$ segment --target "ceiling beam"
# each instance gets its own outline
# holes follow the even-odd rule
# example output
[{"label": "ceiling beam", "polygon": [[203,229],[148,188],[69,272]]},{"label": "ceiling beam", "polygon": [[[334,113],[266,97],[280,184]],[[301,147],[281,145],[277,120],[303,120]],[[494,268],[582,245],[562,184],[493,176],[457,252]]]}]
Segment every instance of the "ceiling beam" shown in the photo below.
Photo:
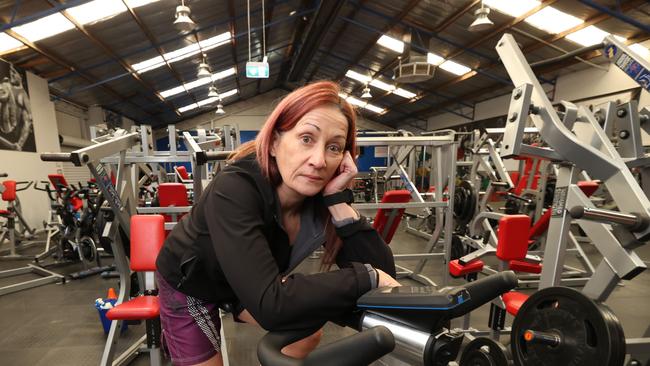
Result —
[{"label": "ceiling beam", "polygon": [[[409,117],[414,116],[432,115],[434,113],[453,104],[470,99],[473,99],[486,93],[494,91],[504,87],[501,83],[497,83],[481,89],[476,90],[458,97],[450,101],[439,103],[431,107],[416,111],[410,114]],[[582,61],[572,58],[559,63],[534,69],[535,75],[537,76],[571,66]],[[650,34],[642,32],[627,40],[627,44],[642,42],[650,38]],[[587,54],[579,57],[584,60],[589,60],[602,55],[601,51],[597,50],[595,51],[591,51]]]},{"label": "ceiling beam", "polygon": [[[52,15],[69,8],[85,4],[93,0],[69,0],[64,3],[61,3],[53,6],[52,8],[29,15],[16,20],[17,19],[9,19],[9,21],[5,20],[6,24],[0,25],[0,32],[29,23],[48,16]],[[16,1],[17,5],[20,1]]]},{"label": "ceiling beam", "polygon": [[[327,50],[325,51],[325,55],[329,56],[333,48],[338,42],[341,37],[347,30],[348,22],[344,22],[332,39],[328,46]],[[352,3],[352,9],[348,13],[347,17],[353,19],[360,6],[369,0],[362,0],[357,3]],[[307,78],[307,82],[311,81],[320,69],[320,65],[324,63],[318,61]]]},{"label": "ceiling beam", "polygon": [[337,82],[341,80],[345,75],[345,74],[350,67],[359,63],[362,58],[368,53],[373,46],[375,46],[381,35],[387,32],[400,22],[401,22],[404,17],[409,14],[412,9],[421,1],[417,0],[411,0],[400,13],[393,18],[390,22],[383,27],[379,35],[372,37],[370,42],[368,42],[364,48],[357,54],[357,57],[344,68],[343,68],[335,78]]},{"label": "ceiling beam", "polygon": [[35,57],[21,63],[17,63],[17,67],[18,66],[24,69],[30,69],[36,66],[47,65],[52,64],[51,60],[45,57],[43,57],[39,54],[36,54]]},{"label": "ceiling beam", "polygon": [[650,33],[650,25],[642,23],[635,19],[625,15],[618,11],[613,10],[607,7],[593,2],[589,0],[577,0],[584,4],[616,18],[641,30]]},{"label": "ceiling beam", "polygon": [[[320,2],[318,9],[300,45],[296,55],[289,60],[291,66],[287,74],[286,81],[293,82],[299,81],[304,75],[304,73],[310,64],[318,48],[345,3],[345,0],[331,0]],[[303,36],[302,33],[297,36]]]},{"label": "ceiling beam", "polygon": [[[475,6],[481,2],[481,0],[472,0],[467,3],[457,11],[451,14],[446,18],[441,21],[438,25],[431,30],[432,33],[438,33],[442,32],[449,26],[462,16],[469,11]],[[380,75],[393,68],[398,65],[399,59],[399,55],[391,61],[385,65],[379,70],[373,73],[371,77],[373,79],[377,78]],[[379,97],[371,99],[371,102],[375,102],[390,94],[390,92],[385,92]],[[357,93],[362,89],[362,84],[353,89],[353,93]],[[431,92],[428,89],[427,92]]]},{"label": "ceiling beam", "polygon": [[[151,44],[156,50],[161,57],[163,57],[164,52],[158,43],[155,37],[144,23],[137,14],[134,9],[130,6],[126,0],[122,0],[123,5],[124,4],[131,16],[138,25],[140,29],[145,35]],[[172,67],[170,63],[165,62],[166,67],[172,74],[175,78],[180,84],[184,84],[184,83],[179,73]],[[186,94],[192,98],[196,103],[197,101],[193,94],[186,90],[185,89]],[[179,116],[181,115],[177,113]]]},{"label": "ceiling beam", "polygon": [[[599,23],[610,18],[610,15],[601,13],[597,13],[587,19],[582,23],[572,28],[560,33],[550,35],[541,41],[532,43],[522,49],[522,52],[528,53],[546,46],[546,43],[551,43],[564,38],[568,35],[586,27]],[[465,74],[449,80],[441,84],[435,85],[434,88],[437,91],[444,89],[471,78],[479,74],[476,70],[489,70],[501,65],[501,62],[490,62],[487,64],[478,66],[473,70]],[[621,11],[627,11],[646,2],[646,0],[631,0],[621,5]],[[398,103],[398,105],[413,103],[424,97],[419,95],[411,100],[406,100],[402,102]],[[527,16],[532,15],[527,13],[529,15],[523,14]],[[539,6],[546,4],[545,2]],[[518,19],[524,16],[517,18]]]},{"label": "ceiling beam", "polygon": [[121,58],[105,43],[93,35],[69,13],[65,9],[60,13],[69,21],[88,39],[115,61],[139,83],[155,95],[159,100],[164,101],[169,108],[180,116],[173,104],[163,98],[158,91],[140,77],[140,75],[128,64]]},{"label": "ceiling beam", "polygon": [[[95,78],[89,74],[80,71],[78,66],[73,63],[63,59],[62,58],[46,48],[35,44],[10,29],[5,31],[6,34],[21,42],[34,51],[48,58],[60,66],[67,69],[71,72],[77,72],[79,76],[91,84],[96,82]],[[122,101],[133,105],[137,108],[140,109],[140,106],[134,103],[130,100],[124,97],[118,93],[108,85],[102,85],[102,88],[106,90],[110,95]],[[145,114],[152,118],[151,114],[143,110],[140,110]],[[135,121],[139,120],[129,116],[125,116]]]}]

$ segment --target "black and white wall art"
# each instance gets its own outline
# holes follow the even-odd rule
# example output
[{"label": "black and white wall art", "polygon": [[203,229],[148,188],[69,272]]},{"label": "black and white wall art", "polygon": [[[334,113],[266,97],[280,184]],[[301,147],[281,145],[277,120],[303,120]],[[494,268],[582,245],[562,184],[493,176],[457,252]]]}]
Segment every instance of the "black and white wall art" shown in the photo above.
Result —
[{"label": "black and white wall art", "polygon": [[36,152],[32,114],[26,79],[26,75],[24,71],[7,62],[0,60],[0,149],[19,151]]}]

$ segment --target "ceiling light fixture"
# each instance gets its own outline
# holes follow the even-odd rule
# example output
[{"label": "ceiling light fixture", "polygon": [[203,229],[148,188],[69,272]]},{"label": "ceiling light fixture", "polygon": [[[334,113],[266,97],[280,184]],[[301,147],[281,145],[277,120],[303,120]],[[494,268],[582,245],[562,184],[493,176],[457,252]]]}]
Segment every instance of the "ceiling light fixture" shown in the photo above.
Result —
[{"label": "ceiling light fixture", "polygon": [[226,113],[224,109],[223,108],[222,101],[220,97],[217,106],[217,111],[216,109],[215,114],[222,115]]},{"label": "ceiling light fixture", "polygon": [[219,95],[217,89],[214,85],[213,85],[209,87],[209,90],[208,97],[219,97]]},{"label": "ceiling light fixture", "polygon": [[184,5],[184,0],[181,0],[182,4],[176,8],[175,19],[173,23],[175,28],[182,33],[186,33],[192,31],[196,27],[196,23],[191,19],[191,11],[189,7]]},{"label": "ceiling light fixture", "polygon": [[210,70],[210,68],[207,62],[206,61],[206,56],[207,55],[203,54],[203,58],[201,63],[199,65],[197,71],[197,77],[200,79],[207,78],[211,78],[212,74]]},{"label": "ceiling light fixture", "polygon": [[494,24],[489,18],[488,16],[490,12],[489,8],[484,7],[483,1],[481,1],[481,7],[475,11],[474,16],[475,14],[476,18],[467,29],[471,31],[478,32],[486,30],[492,27]]},{"label": "ceiling light fixture", "polygon": [[366,99],[371,99],[372,97],[371,93],[370,92],[370,88],[366,85],[363,90],[362,93],[361,98]]}]

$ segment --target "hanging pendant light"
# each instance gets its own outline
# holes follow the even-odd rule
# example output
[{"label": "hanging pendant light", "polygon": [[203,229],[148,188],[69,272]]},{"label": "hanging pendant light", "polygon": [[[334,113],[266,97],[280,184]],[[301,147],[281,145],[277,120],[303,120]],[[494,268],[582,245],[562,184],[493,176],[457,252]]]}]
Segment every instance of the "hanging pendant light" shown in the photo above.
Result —
[{"label": "hanging pendant light", "polygon": [[212,98],[214,97],[218,98],[219,96],[217,89],[214,85],[213,85],[209,87],[209,90],[208,97]]},{"label": "hanging pendant light", "polygon": [[191,18],[191,11],[189,7],[185,5],[183,0],[181,5],[176,7],[175,20],[173,23],[175,28],[182,33],[186,33],[192,31],[196,26],[195,22]]},{"label": "hanging pendant light", "polygon": [[203,55],[203,59],[201,63],[199,65],[197,71],[197,77],[200,79],[207,78],[211,78],[212,74],[209,65],[207,64],[205,55]]},{"label": "hanging pendant light", "polygon": [[217,107],[217,111],[216,109],[215,114],[222,115],[226,113],[223,107],[221,99],[220,98]]},{"label": "hanging pendant light", "polygon": [[370,92],[370,88],[366,85],[363,90],[362,93],[361,98],[366,99],[371,99],[372,97],[371,93]]},{"label": "hanging pendant light", "polygon": [[484,7],[482,0],[481,2],[481,7],[475,11],[474,16],[475,14],[476,18],[469,27],[468,30],[473,31],[483,31],[491,28],[494,24],[488,17],[491,9]]}]

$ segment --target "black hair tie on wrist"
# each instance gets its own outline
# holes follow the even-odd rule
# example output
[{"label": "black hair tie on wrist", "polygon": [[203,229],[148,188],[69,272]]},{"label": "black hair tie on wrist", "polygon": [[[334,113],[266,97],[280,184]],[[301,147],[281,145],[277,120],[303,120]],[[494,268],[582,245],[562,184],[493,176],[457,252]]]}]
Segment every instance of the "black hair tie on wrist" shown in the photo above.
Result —
[{"label": "black hair tie on wrist", "polygon": [[354,196],[352,190],[347,188],[342,191],[329,195],[323,197],[323,201],[326,207],[329,207],[341,203],[346,203],[351,204],[354,200]]}]

